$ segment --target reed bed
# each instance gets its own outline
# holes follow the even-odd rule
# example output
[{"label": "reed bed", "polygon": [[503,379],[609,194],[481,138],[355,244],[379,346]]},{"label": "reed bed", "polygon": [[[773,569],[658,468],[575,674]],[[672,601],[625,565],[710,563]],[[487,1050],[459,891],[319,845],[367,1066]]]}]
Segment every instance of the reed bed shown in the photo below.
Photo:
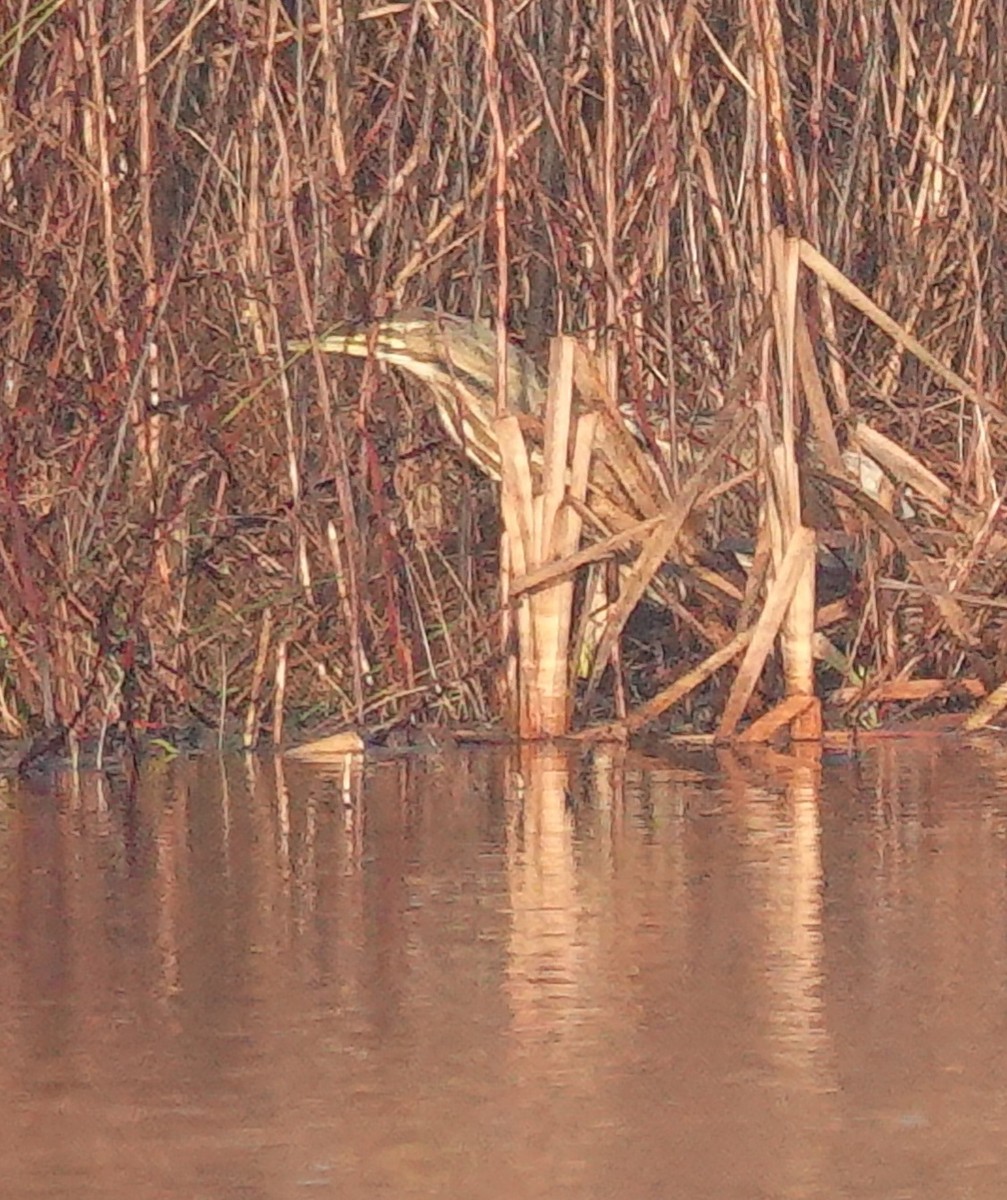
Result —
[{"label": "reed bed", "polygon": [[[631,414],[669,497],[689,496],[681,535],[647,563],[644,534],[618,550],[639,576],[614,623],[597,677],[577,685],[580,719],[604,731],[709,724],[727,734],[784,699],[826,699],[828,722],[867,722],[984,704],[972,722],[996,720],[1007,661],[1002,634],[1007,561],[1001,516],[1007,278],[998,238],[1007,200],[1003,8],[989,0],[941,11],[918,0],[881,6],[858,0],[800,8],[741,0],[717,6],[638,0],[352,4],[208,3],[196,6],[4,3],[0,45],[0,735],[75,739],[196,723],[253,745],[316,724],[489,723],[497,714],[499,518],[496,489],[445,443],[425,390],[372,363],[290,359],[285,343],[343,318],[385,314],[415,303],[492,318],[544,366],[552,334],[582,334],[594,347],[604,388]],[[853,565],[842,596],[815,598],[812,558],[830,538]],[[688,490],[724,409],[748,416],[752,429]],[[737,576],[717,547],[744,534],[755,543],[752,572]],[[659,559],[677,571],[662,608],[646,607]]]}]

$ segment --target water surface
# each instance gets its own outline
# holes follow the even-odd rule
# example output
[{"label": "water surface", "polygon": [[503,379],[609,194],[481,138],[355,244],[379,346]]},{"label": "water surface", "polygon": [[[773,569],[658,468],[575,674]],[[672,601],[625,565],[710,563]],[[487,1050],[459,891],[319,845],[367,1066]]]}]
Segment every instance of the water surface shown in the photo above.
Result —
[{"label": "water surface", "polygon": [[284,1200],[309,1196],[523,1200],[528,1197],[828,1200],[1002,1200],[1007,1193],[1007,911],[1004,870],[1007,756],[995,745],[939,741],[883,745],[857,759],[661,761],[635,753],[579,758],[479,750],[369,763],[361,774],[326,774],[270,760],[152,764],[134,795],[122,783],[91,774],[0,790],[0,1175],[3,1198]]}]

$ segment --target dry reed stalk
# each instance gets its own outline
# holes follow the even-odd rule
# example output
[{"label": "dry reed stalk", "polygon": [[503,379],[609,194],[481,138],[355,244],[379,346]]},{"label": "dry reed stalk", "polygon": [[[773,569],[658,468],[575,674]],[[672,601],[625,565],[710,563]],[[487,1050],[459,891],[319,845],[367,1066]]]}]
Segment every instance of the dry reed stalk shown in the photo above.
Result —
[{"label": "dry reed stalk", "polygon": [[848,480],[823,476],[832,488],[846,494],[898,548],[908,565],[932,598],[950,632],[966,647],[975,646],[975,637],[957,599],[941,587],[938,567],[928,559],[898,519]]},{"label": "dry reed stalk", "polygon": [[285,705],[287,686],[287,657],[288,643],[287,639],[281,637],[277,642],[274,659],[274,685],[272,701],[273,717],[271,731],[273,745],[278,746],[282,744],[285,712]]},{"label": "dry reed stalk", "polygon": [[[573,370],[574,342],[567,338],[557,340],[552,351],[546,400],[542,484],[534,503],[533,543],[526,566],[534,567],[556,556],[564,556],[579,543],[580,521],[572,512],[569,522],[563,508],[566,493],[573,412]],[[536,672],[531,727],[536,733],[563,734],[569,729],[570,710],[568,661],[573,598],[573,580],[567,580],[534,594],[529,600],[532,615]],[[581,478],[572,482],[581,489],[577,499],[584,499],[588,474],[583,470]]]},{"label": "dry reed stalk", "polygon": [[484,0],[484,66],[487,104],[489,113],[494,165],[493,198],[493,223],[496,240],[495,252],[497,273],[496,309],[497,415],[502,416],[507,411],[506,388],[508,355],[507,326],[509,267],[507,206],[508,176],[507,139],[502,118],[500,69],[498,61],[497,0]]},{"label": "dry reed stalk", "polygon": [[[769,742],[781,731],[788,730],[795,741],[821,741],[821,709],[817,698],[811,695],[795,693],[790,695],[757,718],[733,740],[739,745],[751,745]],[[817,722],[817,733],[813,729]]]},{"label": "dry reed stalk", "polygon": [[834,473],[842,474],[844,469],[834,421],[829,407],[824,384],[819,372],[805,312],[799,302],[794,313],[796,338],[795,352],[801,385],[819,457],[826,469]]},{"label": "dry reed stalk", "polygon": [[[540,479],[536,482],[517,416],[499,417],[496,423],[502,471],[501,504],[511,576],[504,590],[510,596],[524,576],[558,559],[568,559],[580,540],[581,520],[566,502],[568,496],[583,502],[587,489],[596,423],[594,415],[582,415],[573,423],[573,378],[575,347],[573,339],[561,338],[554,343],[546,400],[543,463]],[[565,575],[536,590],[516,596],[517,669],[510,667],[510,677],[517,679],[517,730],[522,737],[557,736],[568,732],[570,721],[570,640],[573,598],[573,578]]]},{"label": "dry reed stalk", "polygon": [[[774,517],[781,527],[783,543],[789,548],[802,528],[802,490],[796,451],[797,403],[795,388],[795,346],[798,340],[798,306],[799,246],[796,238],[785,238],[779,226],[770,232],[769,253],[772,263],[775,328],[780,387],[781,442],[773,446],[768,462],[775,484],[767,493],[767,500],[775,509]],[[804,558],[782,624],[780,641],[787,698],[814,695],[815,571],[814,536],[812,532],[812,550]],[[822,730],[818,702],[795,710],[794,736],[796,740],[816,739]],[[774,567],[781,572],[784,564],[774,539]],[[719,732],[723,735],[730,700]],[[772,587],[767,596],[767,608],[773,595]],[[758,641],[758,625],[753,647]],[[749,660],[747,656],[740,677]],[[755,654],[751,646],[747,655]]]},{"label": "dry reed stalk", "polygon": [[[501,456],[501,515],[504,531],[501,544],[501,595],[509,597],[513,591],[511,581],[522,576],[528,569],[528,554],[534,547],[533,485],[530,463],[517,417],[507,416],[496,419],[495,429]],[[524,596],[511,609],[514,635],[505,649],[506,709],[512,729],[520,734],[530,732],[532,715],[529,709],[534,703],[534,687],[535,639],[530,597]]]},{"label": "dry reed stalk", "polygon": [[261,705],[260,699],[272,637],[273,625],[273,610],[267,606],[262,615],[254,668],[243,730],[242,743],[246,750],[254,748],[258,742]]},{"label": "dry reed stalk", "polygon": [[[978,679],[963,678],[952,681],[916,678],[889,680],[867,689],[851,687],[839,690],[834,697],[837,703],[871,704],[905,702],[925,702],[944,695],[957,694],[982,701],[992,696]],[[967,728],[978,728],[987,722],[982,713],[985,705],[981,705],[965,722]],[[995,704],[992,711],[996,711]]]},{"label": "dry reed stalk", "polygon": [[[813,531],[798,526],[791,536],[765,603],[753,629],[745,654],[721,717],[717,732],[718,740],[729,740],[733,735],[744,710],[753,692],[794,597],[808,569],[814,570],[815,540]],[[808,691],[795,693],[807,697]]]},{"label": "dry reed stalk", "polygon": [[604,632],[600,640],[589,682],[589,692],[596,686],[627,620],[678,541],[685,523],[704,489],[705,484],[720,464],[721,456],[731,445],[744,429],[748,414],[738,412],[732,428],[725,419],[726,429],[708,451],[688,482],[669,505],[645,543],[634,567],[626,573],[618,599],[611,607]]},{"label": "dry reed stalk", "polygon": [[965,533],[971,533],[976,527],[979,518],[974,508],[961,502],[955,495],[951,488],[907,450],[863,421],[857,421],[852,430],[851,442],[883,469],[889,477],[911,489],[949,516]]},{"label": "dry reed stalk", "polygon": [[25,726],[14,710],[8,690],[3,681],[0,681],[0,737],[15,739],[21,738],[25,731]]},{"label": "dry reed stalk", "polygon": [[909,350],[927,367],[963,396],[973,401],[981,411],[1003,425],[1007,424],[1007,415],[1001,407],[981,394],[957,373],[947,367],[912,334],[896,321],[839,271],[812,246],[803,240],[800,247],[801,261],[834,290],[861,312],[902,347]]},{"label": "dry reed stalk", "polygon": [[684,699],[745,650],[751,640],[753,632],[751,628],[738,633],[700,663],[685,672],[671,684],[629,714],[624,720],[596,726],[573,735],[580,740],[594,741],[623,740],[627,735],[644,728]]},{"label": "dry reed stalk", "polygon": [[1007,706],[1007,681],[1004,681],[980,702],[976,709],[965,719],[964,726],[966,731],[977,731],[988,727],[997,719]]}]

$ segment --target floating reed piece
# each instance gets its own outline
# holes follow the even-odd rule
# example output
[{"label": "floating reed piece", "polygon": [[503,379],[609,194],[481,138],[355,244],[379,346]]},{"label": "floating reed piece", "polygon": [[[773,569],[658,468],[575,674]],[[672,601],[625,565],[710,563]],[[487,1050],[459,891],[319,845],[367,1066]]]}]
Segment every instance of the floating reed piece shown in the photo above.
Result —
[{"label": "floating reed piece", "polygon": [[575,346],[568,336],[554,339],[545,401],[542,470],[536,470],[519,418],[511,413],[498,418],[494,424],[502,473],[501,511],[505,533],[501,555],[501,594],[506,612],[510,614],[504,632],[509,651],[505,668],[508,709],[514,731],[523,738],[558,736],[570,731],[572,672],[570,637],[575,586],[570,572],[531,592],[517,596],[512,609],[505,608],[515,584],[530,573],[567,559],[579,548],[582,522],[573,501],[583,504],[587,493],[597,413],[575,415],[572,396]]}]

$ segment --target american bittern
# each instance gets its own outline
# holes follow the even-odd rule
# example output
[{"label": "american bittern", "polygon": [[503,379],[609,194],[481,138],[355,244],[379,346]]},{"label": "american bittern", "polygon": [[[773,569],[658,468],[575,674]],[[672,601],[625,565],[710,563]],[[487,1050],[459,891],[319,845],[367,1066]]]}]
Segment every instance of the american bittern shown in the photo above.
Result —
[{"label": "american bittern", "polygon": [[[362,358],[370,357],[399,367],[430,387],[442,423],[451,438],[481,471],[500,481],[499,451],[493,425],[496,415],[497,379],[497,345],[495,332],[482,322],[424,309],[414,309],[368,324],[353,323],[338,326],[318,339],[317,344],[321,351]],[[545,392],[533,361],[516,346],[510,345],[507,353],[506,411],[542,417]],[[311,341],[290,341],[288,348],[296,352],[311,349]]]},{"label": "american bittern", "polygon": [[[399,367],[430,387],[440,418],[449,435],[480,470],[499,482],[501,475],[501,455],[495,431],[497,388],[497,339],[486,323],[418,308],[366,324],[342,324],[317,339],[290,341],[287,348],[298,353],[316,346],[322,351],[360,358],[370,357]],[[623,533],[668,510],[669,499],[654,460],[643,451],[606,394],[604,386],[589,368],[578,384],[582,399],[598,412],[600,422],[590,469],[586,515],[596,534]],[[535,427],[545,411],[546,390],[531,358],[514,345],[508,346],[505,396],[507,412],[529,417],[526,435],[533,466],[541,463],[540,441],[536,446]],[[693,561],[696,533],[687,525],[679,533],[679,550],[685,561]],[[730,416],[717,444],[724,450],[746,423]],[[693,478],[696,482],[705,469],[700,467]]]},{"label": "american bittern", "polygon": [[[494,429],[497,389],[497,344],[495,332],[484,322],[418,308],[366,324],[342,324],[313,342],[303,339],[288,343],[289,350],[301,352],[316,344],[322,351],[356,357],[372,357],[399,367],[429,386],[444,428],[480,470],[499,482],[501,473],[499,448]],[[588,503],[599,527],[606,531],[621,530],[657,513],[665,503],[657,471],[612,411],[602,411],[602,434],[592,467]],[[545,405],[545,388],[532,360],[513,343],[507,348],[506,411],[541,419]]]}]

